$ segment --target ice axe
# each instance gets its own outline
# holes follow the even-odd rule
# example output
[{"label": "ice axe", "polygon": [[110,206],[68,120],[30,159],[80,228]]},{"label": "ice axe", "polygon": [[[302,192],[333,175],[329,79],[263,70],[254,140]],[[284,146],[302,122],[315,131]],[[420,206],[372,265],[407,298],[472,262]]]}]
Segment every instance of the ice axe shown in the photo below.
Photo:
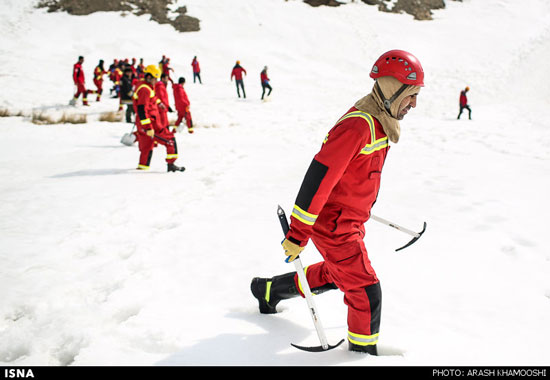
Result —
[{"label": "ice axe", "polygon": [[414,237],[405,245],[395,250],[398,251],[403,249],[411,245],[418,240],[425,231],[427,226],[426,222],[424,222],[422,231],[418,232],[415,232],[380,217],[371,214],[371,219],[396,229]]},{"label": "ice axe", "polygon": [[[335,345],[329,345],[322,326],[311,292],[299,255],[293,261],[308,307],[321,344],[321,346],[305,347],[291,343],[292,346],[298,349],[310,352],[323,352],[337,347],[345,341],[343,339]],[[277,212],[284,235],[289,231],[289,227],[285,212],[284,211],[281,206],[278,206]]]}]

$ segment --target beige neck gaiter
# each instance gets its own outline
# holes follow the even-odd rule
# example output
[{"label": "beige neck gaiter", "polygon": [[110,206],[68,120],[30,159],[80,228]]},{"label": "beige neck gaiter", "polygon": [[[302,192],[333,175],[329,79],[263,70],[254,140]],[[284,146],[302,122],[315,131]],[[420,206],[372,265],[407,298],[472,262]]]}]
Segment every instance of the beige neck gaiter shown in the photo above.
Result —
[{"label": "beige neck gaiter", "polygon": [[[354,106],[359,110],[370,114],[380,122],[386,134],[391,142],[396,143],[399,141],[400,133],[400,125],[397,118],[400,104],[404,98],[418,92],[421,87],[417,86],[409,85],[395,100],[391,105],[389,114],[384,106],[382,98],[379,95],[375,85],[371,93],[357,101]],[[390,76],[386,76],[377,79],[378,84],[383,93],[384,99],[389,99],[401,88],[402,83]]]}]

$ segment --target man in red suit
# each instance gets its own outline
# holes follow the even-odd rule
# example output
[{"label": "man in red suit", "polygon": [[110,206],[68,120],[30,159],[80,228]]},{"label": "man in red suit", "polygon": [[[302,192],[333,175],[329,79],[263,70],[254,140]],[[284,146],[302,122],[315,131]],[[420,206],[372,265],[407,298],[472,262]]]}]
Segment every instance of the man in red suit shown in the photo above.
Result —
[{"label": "man in red suit", "polygon": [[178,127],[184,118],[185,119],[189,133],[194,133],[192,119],[190,111],[190,102],[184,88],[185,78],[180,77],[177,84],[172,83],[175,105],[178,116],[175,126]]},{"label": "man in red suit", "polygon": [[88,92],[85,86],[85,77],[82,65],[84,61],[84,56],[79,56],[77,63],[74,64],[73,69],[73,81],[77,89],[76,93],[75,93],[74,97],[70,103],[71,105],[75,105],[78,98],[82,93],[83,105],[88,106],[87,96]]},{"label": "man in red suit", "polygon": [[[381,289],[379,280],[372,266],[364,243],[365,231],[364,224],[370,217],[371,209],[378,196],[382,169],[390,147],[389,142],[398,143],[400,132],[399,123],[416,104],[417,95],[424,84],[424,72],[417,58],[403,50],[392,50],[383,54],[373,65],[370,75],[375,81],[372,91],[344,113],[328,133],[319,151],[314,157],[306,173],[296,199],[289,229],[282,244],[288,262],[295,260],[311,239],[324,260],[305,268],[306,278],[314,295],[332,289],[341,289],[348,312],[347,321],[349,350],[376,355],[381,315]],[[296,271],[270,278],[254,278],[251,283],[251,291],[258,301],[261,313],[277,313],[276,306],[279,301],[297,296],[304,296]]]},{"label": "man in red suit", "polygon": [[161,124],[159,110],[160,99],[156,95],[154,89],[157,82],[161,75],[160,71],[156,65],[150,65],[146,67],[144,74],[144,79],[136,84],[136,90],[133,95],[134,103],[134,108],[136,115],[136,121],[138,144],[140,152],[138,170],[148,170],[150,166],[150,162],[152,157],[153,149],[156,144],[163,144],[166,148],[167,172],[184,171],[185,167],[179,167],[174,163],[178,156],[176,140],[172,132],[165,126]]},{"label": "man in red suit", "polygon": [[245,75],[247,74],[245,69],[244,68],[240,66],[240,61],[236,61],[236,63],[232,70],[231,76],[231,80],[233,80],[233,76],[235,79],[237,90],[238,97],[240,98],[240,95],[239,88],[241,88],[243,93],[243,97],[246,98],[243,79],[243,74]]},{"label": "man in red suit", "polygon": [[460,117],[464,109],[467,109],[469,113],[469,118],[471,121],[471,109],[468,103],[467,95],[466,94],[469,90],[469,89],[468,85],[464,90],[461,91],[459,99],[459,109],[460,107],[459,113],[457,119],[460,119]]}]

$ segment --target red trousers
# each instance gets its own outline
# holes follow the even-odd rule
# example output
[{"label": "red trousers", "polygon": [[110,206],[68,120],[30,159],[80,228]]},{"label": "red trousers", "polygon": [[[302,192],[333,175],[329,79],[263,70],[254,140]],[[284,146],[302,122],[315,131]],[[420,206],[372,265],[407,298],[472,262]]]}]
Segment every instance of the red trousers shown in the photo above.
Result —
[{"label": "red trousers", "polygon": [[178,127],[181,123],[183,119],[185,119],[188,129],[192,129],[192,120],[191,115],[188,109],[184,109],[186,110],[177,110],[178,116],[175,126]]},{"label": "red trousers", "polygon": [[83,96],[83,103],[86,104],[87,104],[87,94],[88,92],[85,87],[84,83],[76,83],[77,89],[77,91],[74,96],[75,101],[80,95],[81,93]]},{"label": "red trousers", "polygon": [[[344,292],[344,301],[348,308],[348,339],[353,343],[364,346],[377,344],[378,338],[381,308],[381,293],[379,281],[372,267],[363,241],[359,239],[335,248],[318,239],[312,238],[313,242],[323,257],[325,261],[306,267],[306,275],[309,285],[314,293],[315,288],[319,288],[332,283]],[[295,281],[299,289],[301,288],[296,274]]]},{"label": "red trousers", "polygon": [[140,154],[138,168],[143,169],[149,169],[154,147],[159,144],[166,146],[166,163],[173,163],[178,157],[176,140],[172,132],[170,132],[168,128],[164,128],[161,130],[155,130],[155,133],[154,137],[150,137],[144,132],[140,131],[137,133],[138,143]]},{"label": "red trousers", "polygon": [[102,86],[103,82],[102,80],[98,80],[94,79],[94,83],[97,89],[96,91],[97,97],[97,101],[99,101],[102,93]]}]

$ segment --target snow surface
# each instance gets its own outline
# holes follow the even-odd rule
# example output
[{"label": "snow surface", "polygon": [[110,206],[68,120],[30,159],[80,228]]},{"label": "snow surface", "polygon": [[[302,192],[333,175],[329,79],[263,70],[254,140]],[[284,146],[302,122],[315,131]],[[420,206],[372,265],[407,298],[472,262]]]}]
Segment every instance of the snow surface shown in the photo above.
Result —
[{"label": "snow surface", "polygon": [[[434,21],[418,22],[408,15],[386,14],[358,1],[336,8],[313,8],[297,0],[185,0],[173,6],[186,5],[189,14],[201,20],[201,32],[183,34],[141,16],[100,13],[80,17],[34,9],[31,0],[4,0],[0,12],[0,106],[26,116],[0,118],[0,365],[388,365],[548,365],[550,356],[550,253],[548,246],[550,203],[550,123],[547,118],[550,96],[547,75],[550,52],[550,4],[545,0],[447,1],[447,9],[434,12]],[[299,351],[289,344],[319,345],[304,299],[293,299],[280,304],[278,315],[261,315],[249,290],[250,278],[291,272],[280,247],[282,236],[276,213],[278,203],[290,211],[304,173],[329,128],[356,100],[371,91],[370,67],[380,54],[394,48],[409,50],[421,60],[426,73],[426,87],[421,91],[417,107],[402,121],[402,141],[393,145],[385,165],[381,192],[372,213],[417,231],[426,220],[427,231],[417,243],[400,252],[393,251],[410,240],[408,235],[369,220],[365,242],[384,290],[379,358],[352,353],[344,346],[318,355]],[[88,87],[93,88],[92,72],[99,59],[143,57],[146,64],[158,62],[163,53],[170,57],[176,77],[185,76],[197,133],[177,135],[184,173],[166,173],[162,146],[154,151],[151,172],[136,172],[138,149],[119,143],[130,124],[98,122],[101,112],[117,110],[117,101],[107,97],[87,108],[66,106],[73,93],[72,68],[78,55],[84,55]],[[346,336],[346,309],[341,292],[334,291],[315,298],[330,344]],[[88,114],[87,124],[34,125],[29,121],[32,111],[57,117],[64,113]],[[229,73],[237,58],[248,71],[245,83],[248,99],[238,99]],[[474,119],[456,121],[459,91],[467,85]],[[274,89],[269,102],[260,102],[260,70],[267,64]],[[193,84],[190,62],[198,55],[204,85]],[[321,258],[309,245],[301,257],[305,266]]]}]

